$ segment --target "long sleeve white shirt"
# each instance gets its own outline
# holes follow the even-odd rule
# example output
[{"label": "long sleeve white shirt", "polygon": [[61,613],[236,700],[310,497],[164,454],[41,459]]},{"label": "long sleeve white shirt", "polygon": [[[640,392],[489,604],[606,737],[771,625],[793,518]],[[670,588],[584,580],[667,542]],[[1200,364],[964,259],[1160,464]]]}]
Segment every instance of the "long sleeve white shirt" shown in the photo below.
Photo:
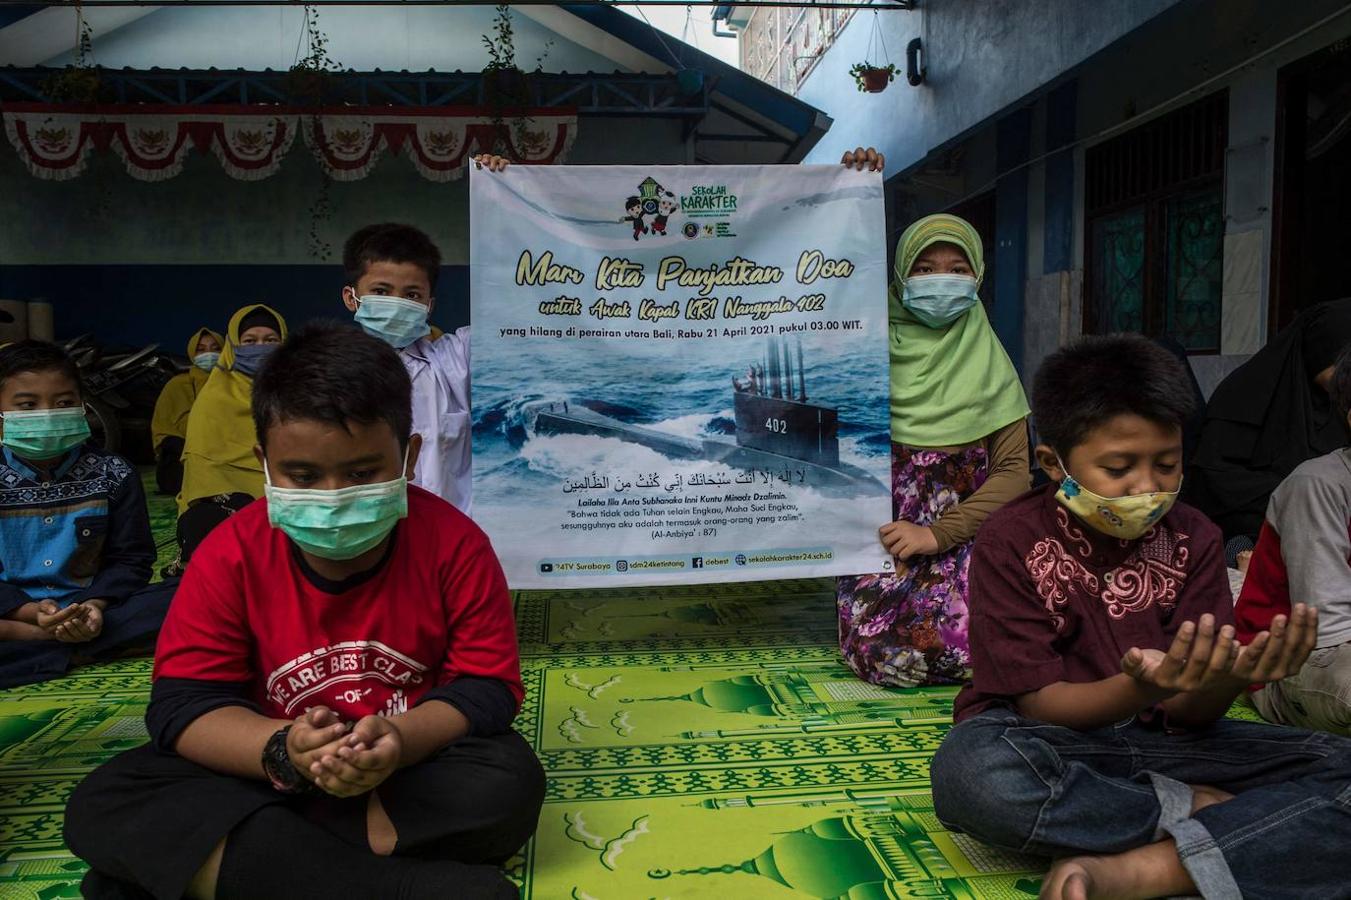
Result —
[{"label": "long sleeve white shirt", "polygon": [[399,351],[412,382],[412,430],[422,436],[422,448],[417,463],[413,483],[445,499],[466,515],[472,515],[471,448],[470,327],[466,326],[433,340],[430,336],[422,338]]}]

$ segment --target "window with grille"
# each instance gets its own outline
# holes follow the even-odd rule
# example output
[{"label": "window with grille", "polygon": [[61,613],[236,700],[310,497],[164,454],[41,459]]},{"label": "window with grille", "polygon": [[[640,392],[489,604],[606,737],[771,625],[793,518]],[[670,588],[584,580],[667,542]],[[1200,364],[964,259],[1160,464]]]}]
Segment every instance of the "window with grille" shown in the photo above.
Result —
[{"label": "window with grille", "polygon": [[1220,342],[1224,218],[1223,205],[1223,173],[1227,136],[1227,92],[1221,91],[1088,150],[1085,165],[1086,259],[1084,331],[1091,334],[1131,331],[1174,338],[1192,353],[1219,352]]}]

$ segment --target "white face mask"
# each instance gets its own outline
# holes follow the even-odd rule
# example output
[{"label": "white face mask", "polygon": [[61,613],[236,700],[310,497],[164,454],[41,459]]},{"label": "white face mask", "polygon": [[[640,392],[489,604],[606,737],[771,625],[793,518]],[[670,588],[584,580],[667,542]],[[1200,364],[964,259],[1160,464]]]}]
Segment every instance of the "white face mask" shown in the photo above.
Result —
[{"label": "white face mask", "polygon": [[954,321],[973,307],[978,300],[976,279],[969,275],[945,274],[909,276],[904,282],[901,303],[923,324],[932,328],[944,327]]},{"label": "white face mask", "polygon": [[208,351],[196,354],[193,358],[193,364],[198,368],[204,371],[209,372],[216,367],[221,354],[218,352]]},{"label": "white face mask", "polygon": [[358,298],[359,305],[354,319],[366,332],[387,342],[396,349],[401,349],[430,333],[430,327],[428,323],[429,307],[419,302],[402,298],[380,295],[366,295]]}]

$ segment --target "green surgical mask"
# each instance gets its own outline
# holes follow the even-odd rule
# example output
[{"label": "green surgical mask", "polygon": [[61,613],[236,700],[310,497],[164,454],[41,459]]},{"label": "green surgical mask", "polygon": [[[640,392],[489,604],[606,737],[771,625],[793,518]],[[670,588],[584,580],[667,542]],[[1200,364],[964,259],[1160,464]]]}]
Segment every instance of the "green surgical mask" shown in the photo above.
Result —
[{"label": "green surgical mask", "polygon": [[[398,520],[407,516],[407,480],[402,474],[391,481],[332,490],[282,488],[272,485],[265,461],[265,492],[271,524],[282,531],[304,551],[324,559],[341,561],[355,558],[375,547],[391,532]],[[407,465],[407,450],[404,459],[404,471]]]},{"label": "green surgical mask", "polygon": [[3,432],[0,436],[0,442],[17,455],[26,459],[45,460],[60,456],[81,445],[92,435],[83,407],[71,408],[5,411],[0,417],[3,421]]}]

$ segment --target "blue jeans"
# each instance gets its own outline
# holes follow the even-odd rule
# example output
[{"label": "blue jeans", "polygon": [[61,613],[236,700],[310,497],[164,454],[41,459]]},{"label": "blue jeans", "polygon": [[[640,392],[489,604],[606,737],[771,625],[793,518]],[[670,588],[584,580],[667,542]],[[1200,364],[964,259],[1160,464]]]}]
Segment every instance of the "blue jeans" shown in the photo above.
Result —
[{"label": "blue jeans", "polygon": [[[1203,898],[1351,898],[1347,853],[1351,846],[1351,739],[1279,726],[1223,720],[1204,730],[1172,734],[1131,721],[1088,732],[1037,722],[1005,708],[984,712],[954,727],[933,759],[931,774],[936,815],[944,825],[1000,847],[1046,857],[1118,853],[1172,836],[1180,858]],[[1238,796],[1190,815],[1192,783],[1213,786]]]},{"label": "blue jeans", "polygon": [[89,643],[75,644],[52,641],[0,641],[0,690],[45,681],[64,675],[75,660],[93,662],[138,653],[152,654],[157,636],[179,582],[173,579],[147,586],[104,612],[104,623],[100,635]]}]

